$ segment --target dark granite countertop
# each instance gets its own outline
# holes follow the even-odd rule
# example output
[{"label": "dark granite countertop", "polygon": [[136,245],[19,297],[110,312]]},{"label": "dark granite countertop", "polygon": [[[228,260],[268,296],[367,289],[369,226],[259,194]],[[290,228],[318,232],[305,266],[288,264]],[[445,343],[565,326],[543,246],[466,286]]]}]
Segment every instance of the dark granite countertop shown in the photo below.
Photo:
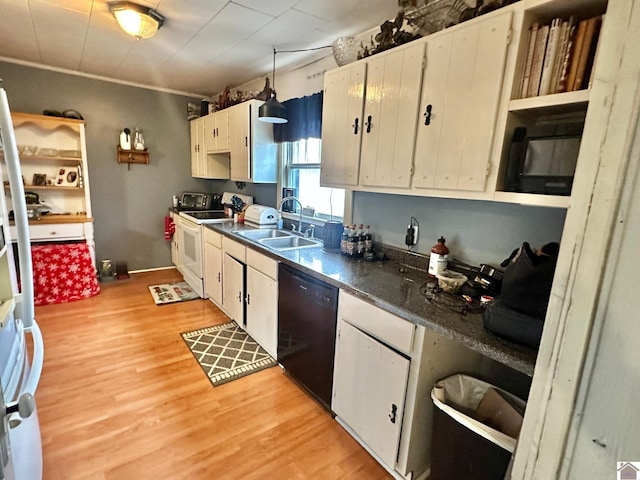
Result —
[{"label": "dark granite countertop", "polygon": [[274,251],[234,233],[244,229],[251,229],[242,224],[226,223],[212,223],[205,226],[219,232],[268,256],[298,269],[357,296],[380,308],[456,341],[485,356],[532,377],[537,354],[535,350],[500,340],[483,329],[481,312],[470,311],[465,314],[461,313],[461,303],[434,300],[434,295],[425,295],[425,285],[428,280],[424,274],[411,270],[401,274],[398,262],[391,260],[369,262],[361,259],[356,260],[325,251],[322,246],[284,251]]}]

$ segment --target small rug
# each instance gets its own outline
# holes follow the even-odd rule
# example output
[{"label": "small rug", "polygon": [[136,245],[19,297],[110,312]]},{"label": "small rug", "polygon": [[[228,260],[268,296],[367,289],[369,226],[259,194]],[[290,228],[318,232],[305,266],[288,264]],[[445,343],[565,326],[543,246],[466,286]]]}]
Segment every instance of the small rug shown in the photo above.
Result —
[{"label": "small rug", "polygon": [[147,286],[156,304],[161,305],[185,301],[191,300],[199,298],[198,294],[192,290],[186,282],[179,282],[177,283],[163,284]]},{"label": "small rug", "polygon": [[188,347],[214,386],[220,385],[276,365],[276,360],[272,357],[253,339],[233,321],[231,322],[181,334]]}]

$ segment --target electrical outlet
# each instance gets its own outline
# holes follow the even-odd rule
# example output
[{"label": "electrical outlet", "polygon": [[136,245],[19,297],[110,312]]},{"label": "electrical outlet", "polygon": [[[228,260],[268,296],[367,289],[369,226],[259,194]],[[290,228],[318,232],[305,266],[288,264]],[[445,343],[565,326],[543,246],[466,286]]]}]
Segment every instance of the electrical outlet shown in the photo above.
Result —
[{"label": "electrical outlet", "polygon": [[417,244],[418,238],[418,226],[416,225],[408,225],[407,230],[407,232],[405,238],[405,244],[408,246],[412,246]]}]

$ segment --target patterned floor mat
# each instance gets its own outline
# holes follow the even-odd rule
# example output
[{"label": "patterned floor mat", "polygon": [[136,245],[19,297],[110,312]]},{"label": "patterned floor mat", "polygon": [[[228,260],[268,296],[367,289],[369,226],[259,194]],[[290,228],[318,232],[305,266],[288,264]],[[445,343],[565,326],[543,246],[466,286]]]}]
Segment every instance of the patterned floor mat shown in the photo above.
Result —
[{"label": "patterned floor mat", "polygon": [[220,385],[250,374],[276,365],[278,363],[267,352],[233,321],[228,323],[181,334],[188,347],[214,386]]}]

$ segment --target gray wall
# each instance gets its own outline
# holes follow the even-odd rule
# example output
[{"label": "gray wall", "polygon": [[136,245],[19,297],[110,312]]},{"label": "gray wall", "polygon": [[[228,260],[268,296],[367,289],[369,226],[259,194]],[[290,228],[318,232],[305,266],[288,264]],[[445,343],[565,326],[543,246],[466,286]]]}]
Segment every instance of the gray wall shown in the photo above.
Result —
[{"label": "gray wall", "polygon": [[473,264],[488,263],[497,265],[526,240],[534,247],[552,241],[560,241],[566,213],[565,209],[534,207],[483,201],[458,200],[356,192],[354,200],[354,222],[369,224],[375,241],[404,248],[404,236],[412,215],[419,221],[419,239],[415,251],[428,253],[439,237],[444,235],[451,257]]},{"label": "gray wall", "polygon": [[[171,266],[169,243],[164,240],[164,217],[170,204],[171,196],[186,191],[212,191],[212,182],[192,178],[190,172],[190,140],[187,116],[187,103],[200,100],[187,97],[8,63],[0,62],[0,77],[7,92],[12,111],[42,114],[43,109],[76,109],[82,114],[86,122],[88,165],[95,233],[97,260],[106,258],[127,263],[130,270]],[[119,133],[124,127],[134,128],[140,126],[150,153],[150,165],[132,165],[129,171],[127,165],[116,163],[116,149]]]}]

